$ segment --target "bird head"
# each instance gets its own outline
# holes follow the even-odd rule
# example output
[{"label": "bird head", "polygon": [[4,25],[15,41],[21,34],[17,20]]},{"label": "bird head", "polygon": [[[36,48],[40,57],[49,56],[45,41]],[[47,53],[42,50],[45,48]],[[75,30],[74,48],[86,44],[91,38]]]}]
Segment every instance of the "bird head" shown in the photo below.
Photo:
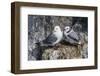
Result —
[{"label": "bird head", "polygon": [[70,26],[66,26],[64,29],[64,34],[66,34],[70,32],[71,31],[71,27]]},{"label": "bird head", "polygon": [[54,28],[54,32],[56,32],[61,31],[61,30],[60,26],[55,26]]},{"label": "bird head", "polygon": [[68,32],[72,29],[71,28],[70,26],[66,26],[64,29],[64,31]]}]

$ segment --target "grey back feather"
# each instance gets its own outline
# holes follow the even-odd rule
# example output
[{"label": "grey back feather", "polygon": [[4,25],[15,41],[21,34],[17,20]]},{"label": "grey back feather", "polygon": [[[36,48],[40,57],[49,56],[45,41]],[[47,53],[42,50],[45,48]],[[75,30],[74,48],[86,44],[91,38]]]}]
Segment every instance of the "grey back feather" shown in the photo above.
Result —
[{"label": "grey back feather", "polygon": [[77,33],[73,31],[68,35],[70,38],[74,38],[73,39],[78,41],[79,39],[78,33]]},{"label": "grey back feather", "polygon": [[56,42],[57,38],[52,32],[43,42],[47,44],[54,44],[52,43]]}]

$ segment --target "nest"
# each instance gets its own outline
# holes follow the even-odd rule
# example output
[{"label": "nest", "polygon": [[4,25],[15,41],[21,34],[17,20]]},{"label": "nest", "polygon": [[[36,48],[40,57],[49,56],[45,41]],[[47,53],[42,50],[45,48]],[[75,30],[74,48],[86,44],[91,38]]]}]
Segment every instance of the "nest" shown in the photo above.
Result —
[{"label": "nest", "polygon": [[81,46],[79,45],[71,45],[67,44],[69,45],[63,43],[59,43],[59,46],[53,46],[55,47],[45,49],[42,55],[42,59],[45,60],[49,60],[62,59],[73,59],[78,58],[76,59],[81,58],[82,58],[81,51]]}]

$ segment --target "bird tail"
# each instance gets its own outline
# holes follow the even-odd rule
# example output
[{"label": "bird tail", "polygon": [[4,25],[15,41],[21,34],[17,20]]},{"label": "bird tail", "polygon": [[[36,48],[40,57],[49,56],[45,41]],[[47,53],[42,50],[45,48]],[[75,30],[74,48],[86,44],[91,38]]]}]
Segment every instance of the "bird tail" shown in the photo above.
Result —
[{"label": "bird tail", "polygon": [[45,46],[45,44],[41,41],[37,43],[36,44],[36,45],[41,46]]},{"label": "bird tail", "polygon": [[40,42],[38,42],[34,44],[38,45],[36,46],[40,46]]}]

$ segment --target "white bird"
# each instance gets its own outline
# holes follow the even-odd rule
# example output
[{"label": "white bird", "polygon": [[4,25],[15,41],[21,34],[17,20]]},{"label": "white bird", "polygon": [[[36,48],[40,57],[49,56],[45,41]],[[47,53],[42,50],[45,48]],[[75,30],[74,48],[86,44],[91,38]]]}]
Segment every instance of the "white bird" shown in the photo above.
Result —
[{"label": "white bird", "polygon": [[64,28],[63,35],[64,33],[64,39],[65,41],[70,43],[71,44],[81,44],[80,38],[77,32],[74,31],[71,27],[67,26]]},{"label": "white bird", "polygon": [[53,46],[60,42],[62,40],[63,36],[63,34],[60,27],[59,26],[55,26],[53,32],[44,40],[40,42],[40,46]]}]

